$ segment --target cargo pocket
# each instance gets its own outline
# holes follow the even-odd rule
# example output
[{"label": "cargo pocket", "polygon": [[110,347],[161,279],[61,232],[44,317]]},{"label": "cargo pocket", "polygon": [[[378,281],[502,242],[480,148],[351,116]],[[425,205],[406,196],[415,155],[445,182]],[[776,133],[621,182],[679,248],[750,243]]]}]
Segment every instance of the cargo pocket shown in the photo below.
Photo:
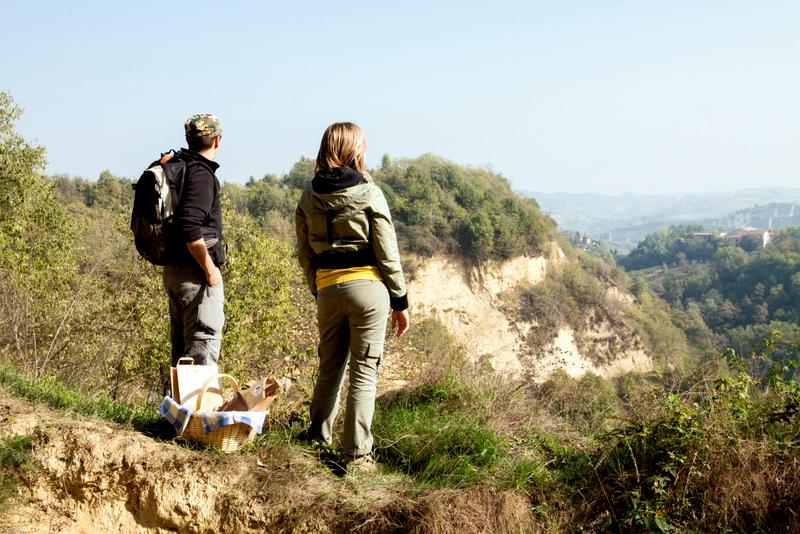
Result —
[{"label": "cargo pocket", "polygon": [[224,291],[222,283],[212,287],[206,284],[203,289],[202,297],[198,307],[197,323],[202,329],[211,334],[217,334],[221,333],[224,323]]},{"label": "cargo pocket", "polygon": [[382,359],[383,349],[383,345],[373,345],[369,344],[367,348],[365,355],[365,360],[369,365],[373,365],[375,369],[376,375],[379,370]]}]

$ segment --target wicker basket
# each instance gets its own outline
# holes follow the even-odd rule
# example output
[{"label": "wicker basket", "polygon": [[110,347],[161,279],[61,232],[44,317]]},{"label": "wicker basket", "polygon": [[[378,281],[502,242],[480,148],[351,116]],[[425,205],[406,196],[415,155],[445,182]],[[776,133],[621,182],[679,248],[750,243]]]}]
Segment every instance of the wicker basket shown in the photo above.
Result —
[{"label": "wicker basket", "polygon": [[[201,416],[194,411],[189,420],[184,432],[177,438],[212,446],[226,453],[235,451],[252,438],[255,432],[251,426],[243,423],[236,423],[224,426],[205,434]],[[231,376],[227,374],[219,374],[209,378],[202,387],[197,397],[196,409],[199,410],[203,396],[211,384],[216,380],[223,378],[229,379],[235,392],[239,391],[238,382]]]}]

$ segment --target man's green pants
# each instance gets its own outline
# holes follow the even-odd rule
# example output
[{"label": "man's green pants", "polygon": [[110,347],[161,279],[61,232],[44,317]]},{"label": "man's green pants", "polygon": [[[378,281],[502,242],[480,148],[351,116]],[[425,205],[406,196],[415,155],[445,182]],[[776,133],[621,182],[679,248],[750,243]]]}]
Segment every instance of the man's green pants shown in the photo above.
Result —
[{"label": "man's green pants", "polygon": [[373,280],[355,280],[323,288],[318,293],[317,314],[320,337],[319,352],[319,374],[314,390],[311,407],[311,436],[331,443],[333,427],[339,405],[339,394],[344,378],[345,370],[349,361],[349,387],[347,396],[342,444],[345,455],[352,457],[362,456],[371,452],[373,439],[370,431],[374,410],[378,369],[383,352],[389,308],[389,296],[387,288],[382,282]]}]

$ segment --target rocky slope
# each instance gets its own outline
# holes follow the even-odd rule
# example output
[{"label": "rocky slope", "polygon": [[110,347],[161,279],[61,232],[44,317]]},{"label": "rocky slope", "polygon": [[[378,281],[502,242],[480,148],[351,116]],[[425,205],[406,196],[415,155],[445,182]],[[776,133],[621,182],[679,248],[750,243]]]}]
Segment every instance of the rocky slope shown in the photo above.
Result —
[{"label": "rocky slope", "polygon": [[[587,331],[580,332],[581,344],[576,342],[577,332],[565,325],[559,329],[556,336],[537,345],[545,346],[544,350],[531,349],[529,341],[530,329],[537,324],[536,319],[522,320],[508,310],[508,297],[519,287],[543,282],[549,269],[556,268],[566,260],[560,248],[555,243],[549,256],[529,257],[523,256],[504,262],[487,262],[478,266],[452,258],[438,257],[416,260],[410,277],[409,288],[415,314],[434,318],[445,324],[474,358],[486,356],[497,371],[515,377],[526,377],[538,381],[544,381],[552,371],[561,368],[574,378],[590,372],[606,378],[632,371],[645,372],[653,368],[652,358],[645,351],[639,338],[629,332],[620,332],[617,326],[597,319]],[[610,284],[606,289],[608,298],[629,306],[633,301],[632,295]],[[593,314],[596,310],[586,309],[585,314]],[[603,358],[596,357],[599,350]]]}]

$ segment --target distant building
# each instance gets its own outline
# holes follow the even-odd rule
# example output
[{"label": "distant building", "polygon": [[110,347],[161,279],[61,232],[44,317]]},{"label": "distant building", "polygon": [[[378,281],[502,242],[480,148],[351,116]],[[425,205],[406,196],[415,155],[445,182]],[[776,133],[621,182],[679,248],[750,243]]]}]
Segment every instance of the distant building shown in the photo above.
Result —
[{"label": "distant building", "polygon": [[762,244],[762,248],[766,247],[771,242],[772,238],[773,230],[770,229],[764,230],[746,226],[735,231],[723,234],[722,238],[733,240],[737,242],[741,241],[743,238],[751,236],[757,236],[761,238]]}]

